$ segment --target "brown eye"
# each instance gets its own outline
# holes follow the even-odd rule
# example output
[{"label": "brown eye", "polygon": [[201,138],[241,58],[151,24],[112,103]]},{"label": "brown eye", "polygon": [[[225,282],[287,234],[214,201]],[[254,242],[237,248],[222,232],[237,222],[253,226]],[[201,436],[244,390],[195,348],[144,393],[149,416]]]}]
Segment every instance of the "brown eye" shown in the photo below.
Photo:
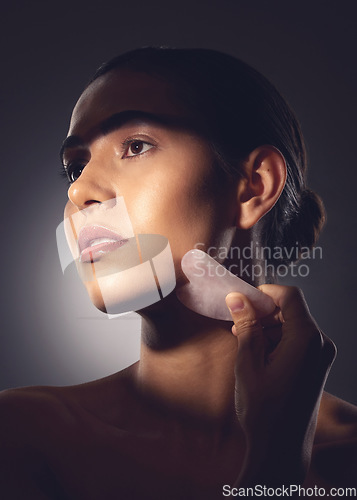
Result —
[{"label": "brown eye", "polygon": [[144,143],[140,141],[135,141],[137,142],[134,142],[130,145],[129,150],[132,154],[139,154],[142,152]]},{"label": "brown eye", "polygon": [[141,155],[142,154],[148,151],[154,147],[156,147],[154,145],[144,141],[140,140],[131,140],[125,145],[127,146],[124,154],[123,158],[130,158]]}]

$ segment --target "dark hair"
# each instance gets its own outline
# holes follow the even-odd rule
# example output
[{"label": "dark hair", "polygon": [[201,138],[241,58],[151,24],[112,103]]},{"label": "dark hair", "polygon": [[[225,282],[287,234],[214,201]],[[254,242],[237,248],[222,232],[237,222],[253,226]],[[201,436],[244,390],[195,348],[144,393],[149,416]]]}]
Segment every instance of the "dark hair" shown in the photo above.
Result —
[{"label": "dark hair", "polygon": [[[281,247],[299,249],[313,247],[324,222],[324,209],[320,198],[306,186],[306,153],[303,139],[299,124],[293,112],[285,100],[272,84],[260,73],[245,63],[229,55],[208,49],[190,49],[156,48],[149,47],[135,50],[116,57],[105,63],[98,69],[89,83],[110,71],[121,68],[142,72],[160,77],[173,84],[183,103],[196,113],[206,125],[210,143],[220,165],[227,174],[236,177],[240,175],[239,165],[244,158],[257,147],[263,145],[271,145],[277,148],[285,158],[287,169],[287,181],[281,196],[274,206],[257,224],[255,234],[259,234],[259,244],[268,248]],[[271,258],[274,263],[288,262],[289,259]]]}]

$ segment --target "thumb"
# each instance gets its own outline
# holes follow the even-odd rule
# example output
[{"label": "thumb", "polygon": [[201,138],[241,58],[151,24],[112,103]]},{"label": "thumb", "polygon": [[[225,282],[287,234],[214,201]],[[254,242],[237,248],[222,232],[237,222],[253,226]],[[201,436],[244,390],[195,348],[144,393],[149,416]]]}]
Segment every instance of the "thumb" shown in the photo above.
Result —
[{"label": "thumb", "polygon": [[254,367],[263,367],[265,358],[265,346],[263,329],[256,312],[251,303],[247,297],[237,292],[233,292],[226,295],[226,303],[230,311],[234,325],[231,332],[238,338],[237,365],[237,369],[240,368],[244,370]]}]

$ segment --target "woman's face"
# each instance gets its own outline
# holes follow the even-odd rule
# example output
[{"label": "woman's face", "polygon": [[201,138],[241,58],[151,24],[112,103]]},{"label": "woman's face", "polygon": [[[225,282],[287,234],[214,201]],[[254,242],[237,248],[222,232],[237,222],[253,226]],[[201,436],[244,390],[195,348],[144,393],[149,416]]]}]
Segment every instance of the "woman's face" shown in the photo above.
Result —
[{"label": "woman's face", "polygon": [[[68,191],[68,201],[65,210],[65,217],[73,216],[85,209],[95,209],[110,200],[123,199],[134,234],[160,234],[169,240],[176,273],[177,286],[186,282],[180,266],[182,256],[199,243],[201,247],[230,247],[236,213],[236,186],[224,180],[218,169],[213,167],[214,158],[206,140],[195,131],[194,118],[179,100],[172,86],[163,81],[145,74],[121,70],[110,72],[94,81],[81,96],[73,111],[68,135],[63,148],[63,160],[72,182]],[[87,282],[86,286],[93,302],[98,308],[103,309],[102,296],[94,282]],[[113,282],[108,281],[107,287],[114,287]]]}]

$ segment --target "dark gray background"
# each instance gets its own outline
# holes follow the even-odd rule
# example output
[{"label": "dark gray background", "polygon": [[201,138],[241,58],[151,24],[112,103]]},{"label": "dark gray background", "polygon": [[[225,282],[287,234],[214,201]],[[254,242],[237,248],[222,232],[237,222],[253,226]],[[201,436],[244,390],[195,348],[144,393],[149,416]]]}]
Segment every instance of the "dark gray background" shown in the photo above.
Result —
[{"label": "dark gray background", "polygon": [[62,276],[56,250],[55,229],[61,218],[66,196],[65,184],[59,177],[58,149],[66,134],[70,112],[86,81],[101,62],[125,50],[147,45],[169,45],[181,47],[206,47],[226,51],[250,63],[272,80],[293,106],[302,124],[308,146],[310,184],[324,199],[328,214],[328,223],[320,241],[324,259],[310,263],[310,276],[295,282],[303,287],[311,309],[321,327],[337,343],[339,354],[327,385],[331,392],[357,404],[357,344],[355,328],[356,300],[356,226],[355,222],[356,188],[356,113],[355,100],[356,78],[355,1],[254,1],[226,0],[206,2],[183,1],[53,2],[48,1],[14,2],[2,8],[1,25],[1,203],[1,262],[2,268],[0,388],[38,384],[71,384],[93,379],[118,370],[138,357],[138,321],[135,315],[112,321],[105,319],[91,307],[82,286],[73,274]]}]

